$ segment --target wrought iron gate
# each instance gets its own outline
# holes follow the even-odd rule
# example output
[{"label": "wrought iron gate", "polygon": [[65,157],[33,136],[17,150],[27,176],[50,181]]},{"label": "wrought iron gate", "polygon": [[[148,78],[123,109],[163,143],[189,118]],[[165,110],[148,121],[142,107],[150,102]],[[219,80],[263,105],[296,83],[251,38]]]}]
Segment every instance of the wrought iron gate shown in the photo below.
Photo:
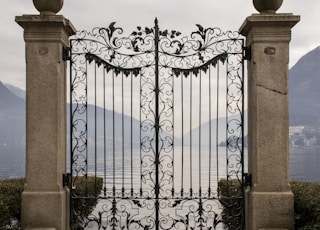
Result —
[{"label": "wrought iron gate", "polygon": [[236,32],[223,32],[217,28],[207,28],[197,25],[197,30],[189,36],[184,36],[178,31],[160,30],[156,19],[153,28],[138,28],[127,37],[122,36],[123,30],[112,23],[106,28],[95,28],[90,32],[80,31],[70,42],[70,121],[71,217],[71,229],[244,229],[243,191],[244,153],[244,81],[243,76],[244,42]]}]

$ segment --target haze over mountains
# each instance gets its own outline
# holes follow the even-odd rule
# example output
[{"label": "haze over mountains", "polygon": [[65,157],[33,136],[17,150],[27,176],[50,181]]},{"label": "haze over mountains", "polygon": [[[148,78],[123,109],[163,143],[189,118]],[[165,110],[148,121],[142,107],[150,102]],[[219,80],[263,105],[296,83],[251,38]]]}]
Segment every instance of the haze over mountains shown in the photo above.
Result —
[{"label": "haze over mountains", "polygon": [[[6,85],[0,82],[0,126],[1,130],[0,135],[0,163],[3,163],[0,167],[0,179],[12,176],[22,176],[24,169],[25,147],[25,91],[10,85]],[[320,96],[320,48],[318,47],[305,55],[289,70],[289,102],[290,126],[303,125],[318,126],[320,123],[320,104],[319,100]],[[134,133],[139,132],[139,121],[134,119],[133,122]],[[129,125],[131,118],[125,115],[124,122]],[[18,171],[13,175],[7,175],[6,170]],[[116,113],[116,120],[120,125],[121,115]],[[207,130],[208,123],[202,125],[202,130]],[[116,139],[120,138],[121,132],[116,132]],[[129,139],[128,133],[125,133],[125,139]],[[110,114],[112,111],[106,110],[106,114]],[[133,142],[138,142],[136,135]],[[197,133],[200,128],[196,128],[194,132]],[[211,124],[217,124],[214,119]],[[98,107],[99,113],[103,110]],[[89,106],[89,110],[94,109]],[[91,129],[90,136],[93,135]],[[110,131],[107,135],[111,135]]]},{"label": "haze over mountains", "polygon": [[25,103],[24,99],[20,98],[7,88],[4,84],[0,82],[0,130],[1,128],[0,137],[0,154],[1,160],[7,160],[11,159],[13,155],[18,158],[24,157],[25,135],[25,125],[26,127],[25,118]]},{"label": "haze over mountains", "polygon": [[320,125],[320,57],[320,48],[319,46],[305,55],[290,69],[289,74],[289,114],[290,118],[289,121],[291,126],[303,125],[316,126]]},{"label": "haze over mountains", "polygon": [[0,179],[5,178],[9,176],[14,177],[24,175],[25,144],[25,129],[26,125],[25,120],[25,100],[17,96],[0,82],[0,149]]}]

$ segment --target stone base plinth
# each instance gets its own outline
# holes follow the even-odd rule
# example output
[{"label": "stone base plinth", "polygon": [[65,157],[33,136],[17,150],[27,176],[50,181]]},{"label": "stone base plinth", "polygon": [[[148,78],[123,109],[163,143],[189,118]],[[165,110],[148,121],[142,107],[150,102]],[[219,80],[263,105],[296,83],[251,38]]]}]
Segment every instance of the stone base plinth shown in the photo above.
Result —
[{"label": "stone base plinth", "polygon": [[262,228],[260,229],[258,230],[288,230],[290,229],[276,228]]},{"label": "stone base plinth", "polygon": [[28,229],[24,229],[27,230],[56,230],[56,228],[26,228]]},{"label": "stone base plinth", "polygon": [[[26,192],[28,191],[22,193],[22,217],[23,229],[42,230],[67,229],[66,223],[68,223],[68,218],[69,214],[65,212],[67,211],[66,207],[68,200],[65,191],[57,192]],[[55,215],[51,214],[55,213]]]},{"label": "stone base plinth", "polygon": [[294,212],[294,198],[292,192],[258,192],[246,191],[246,208],[247,213],[251,213],[252,215],[249,219],[248,216],[246,221],[247,229],[270,230],[294,230],[294,218],[293,220]]}]

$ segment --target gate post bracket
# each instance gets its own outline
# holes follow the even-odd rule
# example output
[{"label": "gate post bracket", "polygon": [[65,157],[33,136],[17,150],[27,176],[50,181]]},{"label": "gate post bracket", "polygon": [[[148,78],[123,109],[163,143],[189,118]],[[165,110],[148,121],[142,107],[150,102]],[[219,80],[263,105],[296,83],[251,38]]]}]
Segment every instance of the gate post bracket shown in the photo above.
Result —
[{"label": "gate post bracket", "polygon": [[71,183],[72,179],[71,181],[72,178],[71,177],[71,173],[66,173],[64,174],[63,175],[63,184],[64,188],[66,185],[69,189],[71,186],[72,181]]},{"label": "gate post bracket", "polygon": [[243,177],[244,181],[244,185],[245,187],[249,186],[252,187],[252,174],[246,173],[244,173]]},{"label": "gate post bracket", "polygon": [[246,60],[250,61],[251,59],[251,46],[246,46],[244,47],[243,48],[243,59]]},{"label": "gate post bracket", "polygon": [[62,53],[63,57],[62,56],[64,62],[65,61],[71,60],[70,49],[70,47],[63,47]]}]

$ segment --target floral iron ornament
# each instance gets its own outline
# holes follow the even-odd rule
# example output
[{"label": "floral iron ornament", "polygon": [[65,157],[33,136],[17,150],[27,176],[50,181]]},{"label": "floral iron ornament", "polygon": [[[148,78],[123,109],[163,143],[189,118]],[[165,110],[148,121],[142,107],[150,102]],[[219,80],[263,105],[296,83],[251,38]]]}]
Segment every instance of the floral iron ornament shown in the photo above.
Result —
[{"label": "floral iron ornament", "polygon": [[[85,53],[89,61],[95,60],[109,68],[106,69],[117,69],[116,73],[120,73],[125,71],[127,76],[132,71],[137,72],[138,68],[144,68],[155,64],[155,50],[158,49],[159,60],[158,65],[164,68],[172,68],[176,76],[182,73],[186,76],[191,72],[196,75],[201,71],[206,71],[210,65],[215,66],[218,61],[224,62],[229,54],[241,52],[242,47],[234,44],[239,43],[239,33],[229,31],[223,32],[218,28],[205,28],[200,25],[196,25],[198,30],[191,33],[190,37],[182,36],[180,32],[175,30],[159,30],[157,18],[155,21],[155,27],[151,28],[138,26],[128,37],[121,37],[123,29],[116,26],[115,22],[111,23],[108,28],[95,28],[90,32],[82,31],[77,34],[74,43],[78,43]],[[84,40],[98,40],[95,42],[89,43],[85,43]]]},{"label": "floral iron ornament", "polygon": [[[244,41],[237,32],[223,32],[218,28],[206,28],[196,24],[196,30],[188,36],[183,36],[178,30],[160,30],[157,19],[153,27],[138,27],[127,36],[123,36],[124,30],[113,22],[108,27],[79,32],[70,40],[70,61],[71,135],[71,166],[73,183],[82,177],[86,178],[93,171],[98,175],[103,176],[104,188],[97,198],[99,202],[95,211],[83,220],[83,227],[105,229],[220,229],[225,226],[235,229],[241,229],[242,215],[242,195],[237,193],[227,204],[220,196],[217,182],[221,179],[218,170],[213,164],[213,158],[218,158],[218,152],[203,150],[200,146],[193,146],[192,137],[203,144],[205,138],[214,135],[214,129],[204,135],[199,131],[198,138],[192,133],[193,125],[201,126],[204,117],[211,121],[213,117],[213,104],[217,104],[216,117],[220,114],[219,103],[224,103],[224,113],[229,117],[225,122],[225,134],[222,138],[226,141],[227,154],[225,156],[223,170],[228,180],[234,180],[242,185],[243,155],[243,85]],[[71,190],[71,206],[85,206],[88,197],[81,197]],[[90,102],[95,102],[103,99],[103,110],[90,106]],[[234,207],[230,216],[231,222],[223,212],[224,206]],[[90,134],[94,129],[96,138],[94,150],[90,144]],[[175,135],[179,133],[190,133],[189,138],[182,136],[180,146]],[[92,119],[92,115],[109,119],[98,120]],[[71,219],[77,219],[77,212],[73,210]],[[105,151],[99,151],[100,139]],[[202,167],[205,161],[209,163],[209,167]],[[134,122],[134,113],[138,120]],[[224,92],[221,97],[219,90]],[[126,113],[131,119],[126,119]]]}]

